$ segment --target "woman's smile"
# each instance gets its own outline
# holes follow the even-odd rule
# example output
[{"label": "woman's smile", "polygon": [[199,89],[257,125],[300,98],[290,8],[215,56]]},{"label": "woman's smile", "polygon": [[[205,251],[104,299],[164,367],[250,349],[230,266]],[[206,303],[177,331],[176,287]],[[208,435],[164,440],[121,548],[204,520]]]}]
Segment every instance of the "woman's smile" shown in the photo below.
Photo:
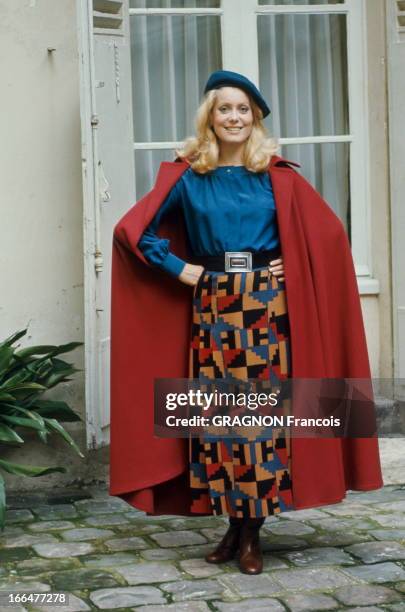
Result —
[{"label": "woman's smile", "polygon": [[[237,88],[227,87],[222,87],[218,92],[216,102],[213,108],[211,120],[212,122],[212,128],[220,141],[222,150],[221,152],[226,157],[231,156],[232,158],[240,156],[242,152],[241,148],[249,137],[253,126],[253,115],[251,105],[248,97],[245,92]],[[237,146],[239,150],[226,151],[223,147],[232,143],[232,147]]]}]

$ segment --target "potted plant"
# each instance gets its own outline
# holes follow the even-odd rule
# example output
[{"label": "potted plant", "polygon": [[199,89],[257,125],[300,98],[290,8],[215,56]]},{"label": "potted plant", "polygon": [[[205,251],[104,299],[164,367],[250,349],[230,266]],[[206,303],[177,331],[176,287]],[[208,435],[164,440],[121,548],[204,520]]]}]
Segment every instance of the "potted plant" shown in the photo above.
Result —
[{"label": "potted plant", "polygon": [[[45,392],[59,384],[71,380],[70,376],[79,370],[58,356],[84,344],[79,341],[57,346],[47,345],[32,346],[20,349],[13,345],[27,333],[27,329],[15,333],[0,344],[0,445],[15,445],[20,446],[25,443],[21,433],[16,431],[16,428],[25,428],[35,431],[42,442],[47,443],[48,435],[53,432],[59,434],[83,459],[84,456],[70,435],[62,426],[59,421],[78,421],[82,420],[64,401],[42,398]],[[67,472],[63,466],[45,467],[18,464],[2,459],[0,454],[0,529],[4,530],[6,502],[5,482],[1,474],[2,470],[12,474],[36,477],[55,472]]]}]

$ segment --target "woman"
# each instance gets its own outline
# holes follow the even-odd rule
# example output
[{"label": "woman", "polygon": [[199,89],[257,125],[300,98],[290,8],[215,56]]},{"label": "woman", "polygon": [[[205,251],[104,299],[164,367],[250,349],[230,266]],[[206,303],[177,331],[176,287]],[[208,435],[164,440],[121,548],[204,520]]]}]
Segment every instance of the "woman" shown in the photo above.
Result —
[{"label": "woman", "polygon": [[[168,187],[158,176],[155,187],[135,208],[139,226],[135,232],[127,214],[115,228],[116,246],[124,258],[123,244],[147,263],[162,271],[160,297],[185,306],[184,296],[171,284],[178,281],[193,288],[193,310],[189,375],[205,382],[225,378],[235,381],[254,380],[281,380],[291,376],[295,362],[295,376],[369,376],[363,328],[351,257],[340,222],[323,201],[320,210],[325,219],[325,240],[313,227],[320,204],[306,182],[299,182],[302,193],[297,210],[300,220],[276,205],[284,181],[285,195],[292,189],[290,162],[283,163],[284,175],[272,182],[269,169],[277,151],[273,141],[267,138],[261,121],[270,111],[259,91],[245,76],[229,71],[217,71],[210,76],[204,91],[206,95],[197,113],[197,137],[189,139],[177,153],[185,169]],[[239,567],[243,573],[256,574],[262,571],[259,530],[266,516],[286,510],[341,501],[347,488],[378,488],[382,483],[376,439],[295,441],[291,452],[290,441],[280,429],[250,440],[247,436],[237,439],[191,438],[188,451],[189,483],[184,483],[184,448],[170,449],[166,466],[172,463],[172,474],[157,478],[154,471],[135,487],[122,472],[122,459],[114,459],[117,440],[123,436],[114,405],[118,405],[114,384],[122,341],[112,346],[112,421],[111,425],[112,469],[111,494],[117,494],[138,507],[155,513],[158,486],[161,512],[171,505],[160,500],[177,489],[182,499],[180,513],[229,514],[229,528],[221,542],[205,559],[216,564],[233,558],[239,550]],[[330,304],[321,304],[327,281],[320,260],[324,256],[326,264],[334,257],[327,243],[332,235],[341,251],[341,278],[335,277],[335,284],[340,282],[351,313],[346,318],[353,327],[353,337],[358,353],[358,362],[349,362],[336,347],[343,335],[336,336]],[[313,355],[303,362],[303,332],[297,316],[299,295],[307,293],[307,333],[315,333]],[[128,284],[118,280],[118,253],[113,260],[113,322],[119,307],[117,295],[129,291]],[[317,481],[315,464],[321,453],[327,470],[334,470],[337,476]],[[186,240],[169,240],[170,228],[183,222]],[[295,254],[288,249],[286,226],[292,223]],[[154,366],[154,377],[170,377],[170,367]],[[147,285],[158,270],[139,272]],[[163,343],[176,351],[176,338],[169,335]],[[284,281],[284,260],[292,263],[286,269],[288,311]],[[290,292],[291,287],[293,322],[290,345]],[[126,293],[125,308],[137,298]],[[171,309],[161,313],[170,326]],[[307,490],[313,475],[315,479],[312,496]],[[301,468],[304,456],[309,474]],[[178,345],[184,346],[184,337],[178,337]],[[290,362],[296,336],[295,355]],[[317,274],[315,291],[312,274]],[[343,357],[334,363],[335,353]],[[172,362],[181,363],[180,354]],[[173,376],[181,377],[179,368]],[[184,321],[184,310],[178,313]]]}]

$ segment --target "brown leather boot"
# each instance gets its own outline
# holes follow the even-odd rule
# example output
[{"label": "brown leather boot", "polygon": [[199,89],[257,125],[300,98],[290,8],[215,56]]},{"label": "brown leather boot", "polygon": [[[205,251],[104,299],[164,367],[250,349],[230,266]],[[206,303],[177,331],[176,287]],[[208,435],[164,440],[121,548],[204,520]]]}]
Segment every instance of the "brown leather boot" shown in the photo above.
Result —
[{"label": "brown leather boot", "polygon": [[234,558],[239,547],[240,531],[243,523],[243,519],[238,519],[235,517],[229,517],[229,528],[216,548],[205,556],[205,560],[209,563],[219,564],[230,560]]},{"label": "brown leather boot", "polygon": [[241,572],[247,574],[261,574],[263,567],[263,558],[261,550],[259,532],[260,528],[264,522],[265,518],[259,518],[255,519],[249,518],[243,524],[240,534],[239,559],[239,567]]}]

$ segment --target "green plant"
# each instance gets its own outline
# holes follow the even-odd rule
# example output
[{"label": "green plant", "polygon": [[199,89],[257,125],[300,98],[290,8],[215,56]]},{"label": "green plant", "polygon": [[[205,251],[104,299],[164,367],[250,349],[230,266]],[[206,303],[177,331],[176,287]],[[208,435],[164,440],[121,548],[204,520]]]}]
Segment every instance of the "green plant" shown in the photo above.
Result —
[{"label": "green plant", "polygon": [[[81,419],[65,402],[41,398],[44,392],[62,382],[70,381],[69,376],[80,370],[56,356],[71,351],[84,343],[74,342],[60,346],[46,345],[32,346],[18,350],[13,344],[27,333],[27,329],[15,333],[0,344],[0,444],[21,446],[25,441],[14,428],[18,427],[27,428],[35,431],[42,442],[47,443],[47,435],[56,431],[83,459],[84,456],[70,435],[58,421],[80,421]],[[66,468],[60,466],[44,467],[18,464],[0,459],[0,469],[12,474],[36,477],[55,472],[66,472]],[[5,482],[0,472],[0,529],[4,530],[6,502]]]}]

